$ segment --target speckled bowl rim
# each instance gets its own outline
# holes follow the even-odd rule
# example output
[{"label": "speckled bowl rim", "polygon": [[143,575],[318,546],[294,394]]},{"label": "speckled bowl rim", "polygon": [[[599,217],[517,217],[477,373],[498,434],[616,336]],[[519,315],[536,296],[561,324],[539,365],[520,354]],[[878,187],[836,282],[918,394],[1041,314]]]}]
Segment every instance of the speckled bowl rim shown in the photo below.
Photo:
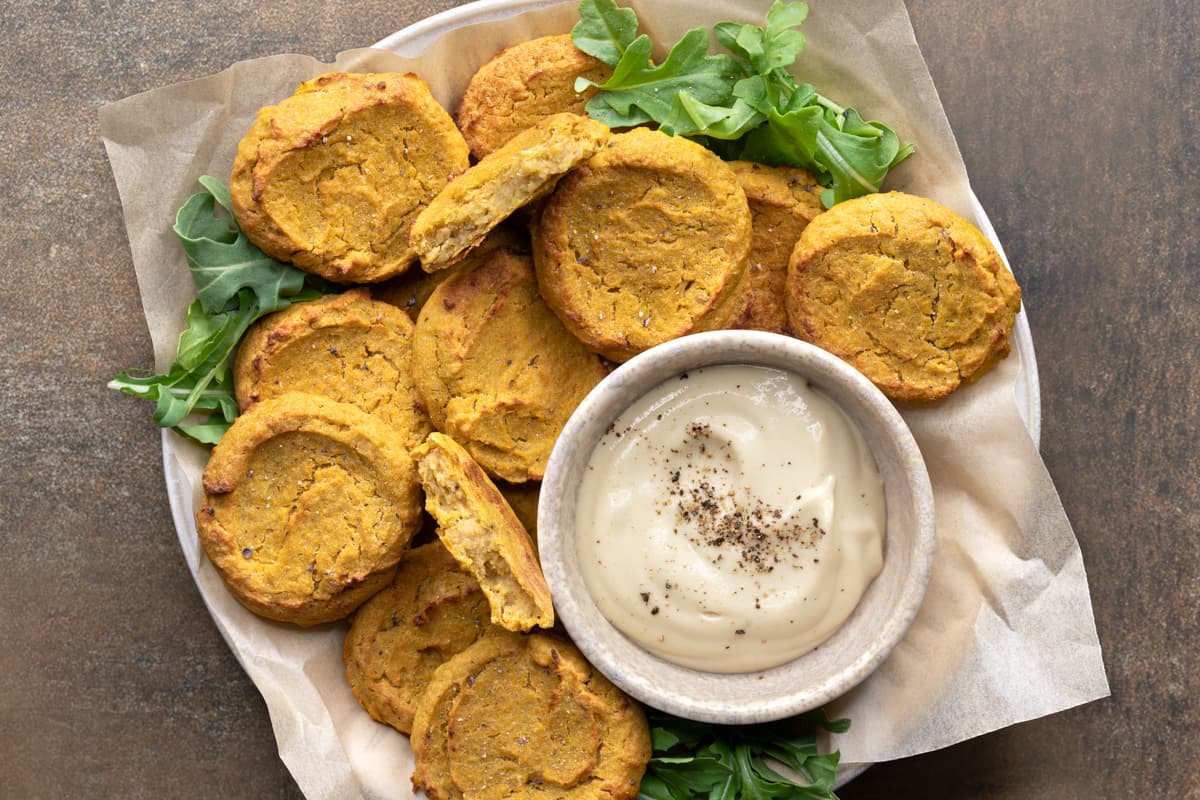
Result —
[{"label": "speckled bowl rim", "polygon": [[[590,662],[620,688],[647,705],[686,718],[722,724],[749,724],[792,716],[825,705],[860,683],[883,662],[915,618],[926,589],[934,551],[934,508],[931,484],[921,453],[900,414],[876,387],[846,363],[819,348],[789,337],[753,331],[721,331],[687,336],[650,349],[617,368],[588,395],[569,419],[550,457],[540,493],[538,516],[539,555],[559,619]],[[888,519],[884,570],[869,587],[854,613],[832,637],[814,651],[773,669],[746,673],[707,673],[668,662],[641,648],[607,621],[594,603],[581,576],[574,541],[573,520],[582,469],[604,430],[631,402],[682,371],[730,363],[768,366],[794,371],[837,402],[860,428],[884,476]]]}]

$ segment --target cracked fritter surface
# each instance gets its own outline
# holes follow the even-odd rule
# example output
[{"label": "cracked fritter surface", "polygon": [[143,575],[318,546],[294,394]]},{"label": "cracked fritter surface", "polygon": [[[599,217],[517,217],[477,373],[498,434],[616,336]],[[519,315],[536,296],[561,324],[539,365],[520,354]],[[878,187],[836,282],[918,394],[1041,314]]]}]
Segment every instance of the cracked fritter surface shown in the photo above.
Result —
[{"label": "cracked fritter surface", "polygon": [[265,617],[306,626],[345,617],[391,580],[401,556],[421,522],[421,492],[416,467],[402,439],[391,428],[358,408],[315,395],[293,392],[257,404],[237,419],[213,450],[203,476],[204,497],[196,515],[200,542],[234,596],[253,612]]},{"label": "cracked fritter surface", "polygon": [[426,83],[415,75],[396,73],[363,74],[329,73],[303,83],[291,97],[263,109],[239,145],[229,185],[236,219],[246,235],[268,255],[337,282],[375,282],[402,273],[417,258],[408,244],[409,228],[418,211],[456,175],[467,169],[470,152],[450,116],[434,99]]},{"label": "cracked fritter surface", "polygon": [[542,574],[532,540],[499,490],[467,452],[451,438],[434,432],[414,453],[426,499],[426,509],[438,524],[437,535],[445,547],[463,568],[473,575],[489,600],[492,623],[514,631],[527,631],[534,627],[550,628],[554,623],[554,613],[549,589]]},{"label": "cracked fritter surface", "polygon": [[590,666],[573,645],[553,635],[539,633],[527,636],[510,634],[482,639],[440,667],[419,705],[411,734],[415,761],[413,786],[433,800],[623,800],[636,796],[651,750],[647,721],[639,707]]},{"label": "cracked fritter surface", "polygon": [[561,112],[583,114],[587,100],[596,92],[594,88],[578,94],[574,89],[575,79],[581,76],[602,84],[611,74],[611,68],[575,47],[569,33],[532,39],[501,50],[472,76],[465,90],[456,115],[457,123],[470,147],[471,155],[479,160],[498,149],[514,136],[543,118]]},{"label": "cracked fritter surface", "polygon": [[553,445],[571,413],[591,388],[606,375],[601,360],[572,336],[541,299],[529,256],[498,249],[468,270],[457,273],[438,286],[422,309],[414,331],[414,376],[419,393],[435,428],[453,437],[490,475],[514,483],[541,479]]},{"label": "cracked fritter surface", "polygon": [[543,118],[514,137],[449,183],[416,217],[410,233],[410,243],[420,258],[422,270],[430,273],[446,268],[465,251],[483,240],[486,234],[521,208],[549,193],[561,176],[595,153],[609,136],[609,130],[605,125],[578,114],[562,113]]},{"label": "cracked fritter surface", "polygon": [[594,351],[614,361],[624,361],[652,346],[691,333],[728,327],[740,309],[751,235],[751,219],[746,197],[731,169],[713,153],[693,142],[644,128],[610,136],[608,145],[561,180],[545,206],[532,238],[538,282],[545,300],[572,333]]},{"label": "cracked fritter surface", "polygon": [[820,197],[822,188],[811,174],[800,168],[788,166],[769,166],[752,162],[734,161],[729,164],[746,194],[752,218],[752,235],[742,309],[730,327],[790,334],[785,299],[788,264],[795,245],[805,227],[824,210]]},{"label": "cracked fritter surface", "polygon": [[405,313],[390,304],[372,300],[367,289],[360,288],[294,305],[260,319],[248,330],[238,348],[234,364],[235,386],[239,407],[243,412],[258,402],[293,390],[321,395],[354,405],[393,426],[411,448],[423,441],[432,428],[417,395],[412,375],[412,321]]},{"label": "cracked fritter surface", "polygon": [[495,628],[490,623],[489,604],[478,583],[464,571],[440,542],[435,541],[410,550],[402,560],[393,582],[358,609],[344,641],[343,658],[349,683],[356,698],[372,717],[406,734],[410,732],[417,699],[421,696],[438,667]]},{"label": "cracked fritter surface", "polygon": [[855,366],[894,400],[932,401],[943,398],[965,383],[975,380],[1009,352],[1009,338],[1020,304],[1020,290],[989,240],[969,222],[933,200],[895,192],[842,202],[818,217],[805,229],[793,253],[788,278],[788,312],[795,334],[837,355]]}]

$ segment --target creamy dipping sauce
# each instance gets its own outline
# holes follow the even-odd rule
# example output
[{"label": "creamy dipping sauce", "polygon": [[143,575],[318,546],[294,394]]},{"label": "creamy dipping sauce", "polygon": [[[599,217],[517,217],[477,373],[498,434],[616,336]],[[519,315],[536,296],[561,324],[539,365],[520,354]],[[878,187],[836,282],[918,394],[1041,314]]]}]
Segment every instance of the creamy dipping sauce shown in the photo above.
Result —
[{"label": "creamy dipping sauce", "polygon": [[809,651],[831,636],[855,608],[868,584],[882,569],[885,504],[882,480],[861,433],[839,408],[797,374],[766,367],[722,364],[681,374],[641,397],[613,423],[592,453],[579,492],[576,543],[584,580],[601,613],[618,629],[646,649],[671,662],[710,672],[747,672],[778,666]]}]

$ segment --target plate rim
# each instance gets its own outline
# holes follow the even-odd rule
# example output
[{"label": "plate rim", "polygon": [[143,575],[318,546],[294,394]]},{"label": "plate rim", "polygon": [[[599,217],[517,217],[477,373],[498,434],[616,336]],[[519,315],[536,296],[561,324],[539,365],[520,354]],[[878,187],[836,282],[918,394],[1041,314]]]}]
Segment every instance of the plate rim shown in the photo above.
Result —
[{"label": "plate rim", "polygon": [[388,35],[370,46],[377,49],[383,49],[404,57],[414,57],[423,52],[433,40],[451,31],[466,25],[515,16],[522,13],[571,3],[575,0],[475,0],[447,9],[413,23]]}]

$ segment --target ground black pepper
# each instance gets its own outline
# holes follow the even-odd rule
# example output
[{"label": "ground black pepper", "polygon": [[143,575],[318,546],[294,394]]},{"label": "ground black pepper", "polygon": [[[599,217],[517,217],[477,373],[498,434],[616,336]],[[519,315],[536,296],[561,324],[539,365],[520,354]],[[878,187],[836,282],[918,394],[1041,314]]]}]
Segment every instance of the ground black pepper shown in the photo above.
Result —
[{"label": "ground black pepper", "polygon": [[[816,400],[794,376],[767,374],[751,382],[708,381],[706,369],[695,369],[665,384],[666,396],[649,396],[607,427],[599,442],[617,482],[599,487],[599,507],[614,517],[602,527],[633,533],[620,549],[644,547],[644,552],[627,552],[630,568],[619,567],[614,603],[614,614],[629,619],[631,635],[656,652],[670,639],[672,655],[687,648],[726,660],[736,651],[739,664],[785,656],[820,633],[824,612],[812,592],[848,592],[845,587],[829,584],[840,559],[820,552],[836,546],[835,531],[822,528],[840,513],[842,463],[855,455],[841,450],[839,422],[828,423]],[[587,557],[607,567],[602,552]],[[606,540],[596,531],[596,545]]]},{"label": "ground black pepper", "polygon": [[719,437],[712,437],[711,427],[705,423],[693,422],[684,429],[689,440],[683,448],[671,450],[686,455],[697,453],[704,459],[689,458],[687,469],[689,480],[681,480],[684,471],[676,468],[670,472],[666,504],[673,505],[678,523],[686,523],[682,532],[699,550],[709,549],[714,562],[722,560],[729,548],[738,554],[737,567],[749,573],[769,573],[784,562],[803,569],[800,557],[804,551],[811,551],[825,534],[816,517],[801,525],[787,520],[784,509],[763,500],[750,491],[740,491],[733,487],[718,489],[718,476],[729,471],[723,466],[708,463],[712,459],[711,444],[715,450],[728,450],[728,445]]}]

